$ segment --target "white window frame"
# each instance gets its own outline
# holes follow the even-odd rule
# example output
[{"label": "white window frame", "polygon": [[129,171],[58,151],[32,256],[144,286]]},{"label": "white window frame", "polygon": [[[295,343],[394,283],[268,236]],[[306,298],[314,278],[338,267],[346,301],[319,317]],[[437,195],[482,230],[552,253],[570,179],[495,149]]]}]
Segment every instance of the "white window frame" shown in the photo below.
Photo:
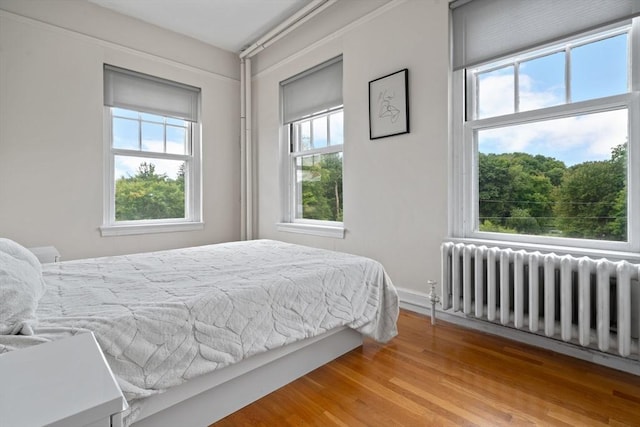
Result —
[{"label": "white window frame", "polygon": [[[474,80],[471,69],[452,71],[452,98],[451,161],[449,209],[450,214],[449,234],[452,238],[484,244],[505,245],[536,249],[543,249],[600,254],[614,252],[624,256],[637,257],[640,247],[640,69],[636,64],[640,47],[640,20],[634,19],[629,34],[629,79],[630,89],[628,93],[606,97],[482,119],[473,119],[475,97],[467,103],[466,94],[474,93]],[[623,242],[486,232],[477,231],[478,218],[477,135],[479,130],[591,113],[608,111],[620,108],[628,108],[627,186],[628,202],[627,242]],[[602,36],[589,36],[579,39],[575,37],[565,42],[585,43],[608,37],[614,33],[602,34]],[[531,52],[522,52],[518,60],[531,59],[541,55],[539,48]],[[516,55],[511,55],[504,63],[512,62]],[[553,52],[552,47],[544,54]]]},{"label": "white window frame", "polygon": [[[314,235],[326,237],[344,238],[344,223],[340,221],[332,221],[298,218],[297,214],[302,207],[297,204],[300,199],[297,195],[301,190],[297,184],[296,160],[301,157],[313,155],[342,153],[344,162],[343,144],[331,145],[330,121],[329,116],[340,112],[344,113],[343,105],[329,110],[321,112],[284,125],[282,133],[284,142],[282,168],[283,174],[283,221],[277,224],[277,230],[282,231]],[[298,144],[299,139],[293,135],[301,123],[309,122],[322,117],[327,117],[327,147],[304,150],[299,149]],[[313,126],[310,122],[311,137],[313,140]]]},{"label": "white window frame", "polygon": [[[105,169],[103,191],[104,197],[103,224],[100,228],[101,236],[112,236],[200,230],[204,228],[202,220],[201,164],[200,123],[196,122],[188,122],[187,151],[184,155],[136,150],[113,148],[113,107],[104,106],[104,149]],[[126,221],[115,221],[115,156],[122,156],[141,157],[149,159],[163,159],[185,161],[185,218],[179,218]],[[149,112],[149,114],[158,115],[157,113]]]}]

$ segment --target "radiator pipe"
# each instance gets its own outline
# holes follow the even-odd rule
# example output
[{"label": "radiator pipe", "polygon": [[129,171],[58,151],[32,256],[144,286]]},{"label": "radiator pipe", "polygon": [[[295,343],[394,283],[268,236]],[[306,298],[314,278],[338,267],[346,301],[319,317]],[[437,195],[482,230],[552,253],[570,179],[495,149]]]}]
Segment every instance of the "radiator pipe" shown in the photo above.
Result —
[{"label": "radiator pipe", "polygon": [[428,280],[427,283],[431,288],[429,293],[427,296],[431,304],[431,324],[434,325],[436,324],[436,316],[435,305],[440,302],[440,297],[436,294],[435,289],[437,282],[432,280]]}]

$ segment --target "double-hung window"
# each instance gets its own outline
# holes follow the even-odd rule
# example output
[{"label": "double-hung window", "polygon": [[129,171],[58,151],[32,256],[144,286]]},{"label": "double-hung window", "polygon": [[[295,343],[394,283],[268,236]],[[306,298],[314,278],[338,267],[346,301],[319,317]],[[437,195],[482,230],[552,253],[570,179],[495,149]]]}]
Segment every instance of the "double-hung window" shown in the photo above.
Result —
[{"label": "double-hung window", "polygon": [[111,66],[104,66],[105,114],[105,190],[103,235],[125,234],[185,230],[201,228],[200,160],[198,110],[200,90],[190,86]]},{"label": "double-hung window", "polygon": [[343,152],[342,62],[341,58],[336,58],[282,82],[283,125],[285,138],[283,146],[283,222],[279,224],[279,230],[316,234],[326,236],[339,237],[343,236],[343,188],[342,184]]},{"label": "double-hung window", "polygon": [[473,0],[453,10],[453,120],[452,233],[453,237],[607,250],[640,251],[640,111],[639,96],[640,68],[635,63],[639,57],[637,7],[633,2],[610,2],[613,9],[599,1],[557,2],[548,8],[544,2]]}]

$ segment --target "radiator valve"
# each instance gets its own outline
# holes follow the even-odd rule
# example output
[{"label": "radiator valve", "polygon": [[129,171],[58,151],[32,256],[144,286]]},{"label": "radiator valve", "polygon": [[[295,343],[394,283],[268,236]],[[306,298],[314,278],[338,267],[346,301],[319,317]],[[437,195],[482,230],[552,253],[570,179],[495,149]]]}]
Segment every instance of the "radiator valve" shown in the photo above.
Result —
[{"label": "radiator valve", "polygon": [[433,280],[428,280],[427,283],[430,287],[429,295],[428,293],[427,297],[431,304],[431,324],[434,325],[436,324],[436,318],[435,305],[440,302],[440,297],[436,293],[435,289],[437,282]]}]

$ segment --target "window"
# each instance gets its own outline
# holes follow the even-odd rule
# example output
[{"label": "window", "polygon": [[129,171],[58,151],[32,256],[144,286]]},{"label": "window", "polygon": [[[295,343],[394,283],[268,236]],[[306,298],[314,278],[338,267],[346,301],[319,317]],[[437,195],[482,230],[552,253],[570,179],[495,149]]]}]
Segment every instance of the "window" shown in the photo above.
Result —
[{"label": "window", "polygon": [[280,230],[315,234],[342,238],[343,204],[342,172],[343,166],[343,146],[342,65],[341,58],[337,58],[294,77],[282,83],[284,133],[286,137],[283,153],[284,163],[283,178],[284,222],[278,225]]},{"label": "window", "polygon": [[[640,226],[638,191],[640,171],[638,121],[639,114],[638,93],[634,83],[640,76],[639,70],[631,65],[638,49],[633,39],[638,22],[626,19],[618,24],[605,26],[600,30],[574,35],[559,42],[535,44],[499,57],[496,52],[469,54],[460,60],[453,74],[454,96],[453,141],[454,172],[452,189],[454,216],[451,232],[457,237],[610,250],[640,250],[640,242],[636,236]],[[491,4],[501,3],[506,9],[511,5],[493,0]],[[474,30],[465,28],[467,37]]]},{"label": "window", "polygon": [[291,168],[294,174],[291,178],[293,185],[292,210],[294,214],[294,220],[313,220],[341,222],[343,216],[342,199],[342,155],[343,133],[343,113],[341,109],[337,111],[317,115],[311,118],[298,121],[289,125],[291,138],[290,151]]},{"label": "window", "polygon": [[200,166],[197,112],[199,89],[105,65],[105,103],[106,153],[105,202],[104,224],[101,228],[103,235],[124,234],[182,230],[200,228]]}]

